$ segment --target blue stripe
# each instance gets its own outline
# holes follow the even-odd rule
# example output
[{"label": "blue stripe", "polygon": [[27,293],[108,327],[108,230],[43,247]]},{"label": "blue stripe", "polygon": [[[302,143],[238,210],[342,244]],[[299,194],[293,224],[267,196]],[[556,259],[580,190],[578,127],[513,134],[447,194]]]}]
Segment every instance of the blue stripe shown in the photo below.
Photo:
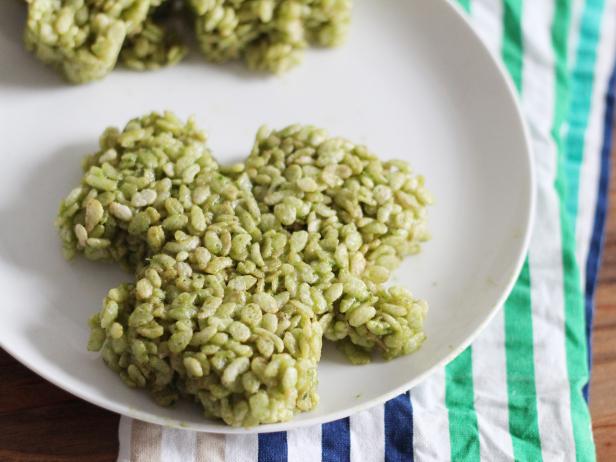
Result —
[{"label": "blue stripe", "polygon": [[407,392],[385,403],[384,430],[385,428],[385,462],[414,462],[413,447],[413,417],[412,406],[409,393]]},{"label": "blue stripe", "polygon": [[273,433],[264,433],[258,435],[258,462],[287,462],[288,456],[287,436],[286,432],[277,432]]},{"label": "blue stripe", "polygon": [[350,423],[349,418],[345,418],[322,425],[322,462],[350,462]]},{"label": "blue stripe", "polygon": [[[610,155],[612,143],[612,130],[614,118],[614,111],[616,104],[616,65],[610,80],[606,103],[606,107],[604,119],[604,130],[603,145],[601,155],[601,168],[598,188],[598,192],[591,243],[586,264],[585,299],[586,325],[588,360],[589,372],[592,365],[592,330],[594,311],[594,298],[603,247],[605,223],[606,219],[610,171]],[[588,401],[589,397],[589,382],[587,382],[583,389],[584,398]]]}]

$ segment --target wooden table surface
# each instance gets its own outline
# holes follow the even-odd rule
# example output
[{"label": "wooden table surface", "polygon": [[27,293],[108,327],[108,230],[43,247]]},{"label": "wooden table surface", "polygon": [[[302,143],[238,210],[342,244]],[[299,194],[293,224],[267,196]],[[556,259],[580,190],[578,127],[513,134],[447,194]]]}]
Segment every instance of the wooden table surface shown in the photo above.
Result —
[{"label": "wooden table surface", "polygon": [[[118,449],[117,433],[119,416],[85,402],[57,388],[30,371],[0,349],[0,462],[84,462],[115,461]],[[610,213],[608,217],[607,236],[599,285],[596,298],[597,306],[594,328],[594,360],[591,389],[591,407],[598,458],[600,462],[616,461],[616,179],[610,192]],[[616,144],[612,154],[612,177],[616,178]]]},{"label": "wooden table surface", "polygon": [[[606,238],[601,272],[596,297],[596,307],[593,336],[593,363],[590,394],[590,402],[597,453],[599,462],[609,462],[616,461],[616,142],[614,142],[611,154],[611,173],[610,204],[606,229]],[[616,127],[613,131],[613,137],[616,141]]]}]

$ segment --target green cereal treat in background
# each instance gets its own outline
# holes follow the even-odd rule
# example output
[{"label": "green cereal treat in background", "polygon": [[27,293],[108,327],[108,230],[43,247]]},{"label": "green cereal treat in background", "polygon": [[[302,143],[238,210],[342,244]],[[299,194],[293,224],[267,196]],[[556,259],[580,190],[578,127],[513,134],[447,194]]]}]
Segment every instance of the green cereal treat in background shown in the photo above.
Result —
[{"label": "green cereal treat in background", "polygon": [[346,38],[350,24],[351,18],[352,0],[313,0],[308,2],[309,10],[308,14],[304,17],[304,25],[308,42],[314,44],[321,46],[330,47],[337,46],[343,43]]},{"label": "green cereal treat in background", "polygon": [[351,0],[188,0],[195,15],[195,29],[202,51],[209,61],[220,62],[243,58],[250,69],[277,73],[281,73],[298,64],[303,56],[303,50],[310,44],[325,46],[335,46],[340,44],[345,37],[350,23]]},{"label": "green cereal treat in background", "polygon": [[159,68],[176,64],[183,59],[187,52],[187,48],[179,39],[177,34],[170,30],[168,25],[155,22],[148,18],[144,23],[141,31],[127,38],[120,55],[120,62],[127,67],[138,71],[159,69]]},{"label": "green cereal treat in background", "polygon": [[65,255],[70,258],[78,252],[93,260],[109,260],[121,262],[126,266],[133,269],[143,262],[150,251],[157,251],[165,244],[165,235],[180,229],[191,229],[192,224],[185,220],[184,211],[192,206],[192,187],[199,195],[198,201],[205,201],[211,190],[210,174],[218,168],[206,145],[206,135],[196,127],[191,118],[185,124],[170,113],[160,114],[154,113],[130,121],[122,131],[110,127],[101,135],[99,151],[87,157],[83,164],[84,176],[79,186],[72,190],[62,202],[56,222],[63,244]]},{"label": "green cereal treat in background", "polygon": [[126,0],[122,1],[102,0],[28,0],[29,5],[25,39],[26,45],[41,60],[58,68],[69,81],[76,83],[82,83],[104,77],[114,67],[126,36],[140,29],[150,7],[150,0]]},{"label": "green cereal treat in background", "polygon": [[26,45],[40,60],[57,68],[67,80],[73,83],[83,83],[103,78],[120,62],[127,67],[136,70],[150,70],[178,63],[188,51],[171,24],[180,24],[188,16],[183,9],[188,8],[192,11],[191,25],[207,61],[218,62],[241,59],[253,70],[281,73],[301,62],[304,49],[311,44],[330,47],[339,45],[347,35],[351,13],[351,0],[26,0],[28,4],[28,17],[24,35]]},{"label": "green cereal treat in background", "polygon": [[126,39],[129,39],[129,49],[126,53],[125,61],[134,66],[134,56],[140,57],[144,62],[143,68],[154,66],[150,63],[156,62],[160,65],[176,62],[183,54],[183,49],[160,37],[162,30],[152,27],[152,23],[146,19],[164,0],[28,0],[28,17],[24,36],[26,45],[40,60],[57,68],[67,80],[73,83],[83,83],[103,78],[115,67]]}]

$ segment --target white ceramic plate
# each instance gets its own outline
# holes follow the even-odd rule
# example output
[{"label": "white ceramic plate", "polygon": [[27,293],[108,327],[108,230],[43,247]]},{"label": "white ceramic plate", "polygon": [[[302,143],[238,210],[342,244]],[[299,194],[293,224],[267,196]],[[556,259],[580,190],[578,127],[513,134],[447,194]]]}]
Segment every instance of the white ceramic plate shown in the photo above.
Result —
[{"label": "white ceramic plate", "polygon": [[40,375],[77,396],[108,409],[151,422],[204,431],[239,433],[247,430],[230,428],[217,421],[203,419],[197,407],[186,402],[170,409],[156,406],[145,393],[126,388],[95,354],[86,353],[87,318],[98,309],[107,289],[130,277],[111,265],[98,265],[79,260],[69,264],[62,259],[53,222],[58,203],[79,179],[81,156],[96,149],[97,135],[109,124],[123,125],[128,119],[151,110],[171,109],[183,117],[193,114],[209,133],[213,150],[222,162],[247,156],[259,124],[281,127],[294,122],[309,123],[328,128],[331,132],[365,144],[381,156],[407,159],[425,177],[438,202],[429,212],[433,238],[419,256],[409,259],[397,273],[396,280],[429,301],[431,307],[426,326],[428,340],[418,353],[395,360],[355,368],[329,347],[319,368],[321,402],[315,411],[297,416],[292,422],[258,428],[262,431],[282,430],[333,420],[385,401],[412,387],[465,348],[492,317],[513,284],[525,255],[533,207],[533,185],[528,141],[510,83],[457,10],[443,0],[357,0],[349,43],[340,49],[308,52],[304,64],[281,78],[252,76],[240,66],[205,65],[197,55],[176,68],[145,74],[119,70],[100,83],[76,87],[64,85],[55,74],[26,53],[20,42],[25,8],[18,2],[5,2],[0,19],[0,138],[3,144],[0,177],[0,342],[3,348]]}]

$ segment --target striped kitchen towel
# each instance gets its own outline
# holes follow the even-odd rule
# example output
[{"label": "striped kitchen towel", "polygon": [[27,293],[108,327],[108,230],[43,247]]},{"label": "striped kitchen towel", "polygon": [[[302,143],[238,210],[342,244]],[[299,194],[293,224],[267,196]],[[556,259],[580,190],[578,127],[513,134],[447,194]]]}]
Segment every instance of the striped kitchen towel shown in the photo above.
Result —
[{"label": "striped kitchen towel", "polygon": [[537,216],[529,253],[515,287],[500,313],[471,347],[412,391],[372,409],[332,423],[280,433],[232,436],[204,434],[165,428],[122,417],[120,428],[120,461],[209,462],[288,461],[477,461],[591,461],[596,458],[587,403],[590,362],[590,341],[594,289],[597,277],[605,217],[615,75],[611,75],[616,51],[616,0],[458,0],[473,25],[492,52],[503,60],[517,89],[532,136],[538,186]]}]

